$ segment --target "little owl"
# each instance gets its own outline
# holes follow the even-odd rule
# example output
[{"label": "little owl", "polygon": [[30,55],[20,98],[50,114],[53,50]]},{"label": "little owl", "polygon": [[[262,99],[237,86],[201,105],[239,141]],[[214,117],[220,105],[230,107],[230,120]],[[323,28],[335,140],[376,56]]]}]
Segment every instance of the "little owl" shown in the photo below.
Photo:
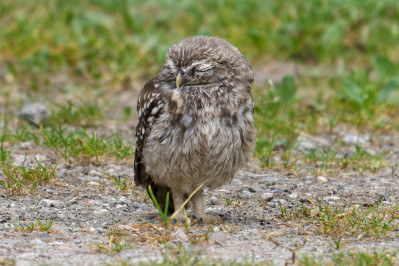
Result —
[{"label": "little owl", "polygon": [[[205,219],[203,199],[203,188],[213,189],[231,181],[236,171],[246,163],[252,152],[254,141],[253,113],[254,105],[251,95],[251,88],[254,77],[250,66],[242,54],[233,46],[226,41],[216,37],[197,36],[182,40],[168,49],[161,73],[146,83],[138,98],[137,107],[139,119],[136,129],[136,147],[134,167],[134,184],[146,187],[150,186],[161,208],[165,208],[166,194],[170,193],[169,211],[177,210],[197,187],[202,186],[191,198],[190,203],[193,207],[193,216],[201,220]],[[175,217],[180,220],[184,217],[181,210]]]}]

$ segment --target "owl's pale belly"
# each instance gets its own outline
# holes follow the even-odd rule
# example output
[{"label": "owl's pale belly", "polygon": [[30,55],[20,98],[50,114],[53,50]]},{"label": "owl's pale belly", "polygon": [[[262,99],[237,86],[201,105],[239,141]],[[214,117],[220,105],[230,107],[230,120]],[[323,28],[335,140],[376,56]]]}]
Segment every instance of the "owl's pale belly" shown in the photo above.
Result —
[{"label": "owl's pale belly", "polygon": [[196,119],[187,115],[180,116],[180,119],[171,121],[170,117],[164,116],[159,118],[158,123],[154,125],[148,138],[143,152],[144,162],[147,171],[156,183],[177,187],[187,192],[191,192],[196,187],[202,183],[205,187],[216,188],[232,180],[235,173],[247,160],[250,154],[250,149],[247,143],[243,143],[243,135],[253,135],[252,118],[252,112],[250,115],[242,116],[233,124],[227,116],[222,117],[209,114]]}]

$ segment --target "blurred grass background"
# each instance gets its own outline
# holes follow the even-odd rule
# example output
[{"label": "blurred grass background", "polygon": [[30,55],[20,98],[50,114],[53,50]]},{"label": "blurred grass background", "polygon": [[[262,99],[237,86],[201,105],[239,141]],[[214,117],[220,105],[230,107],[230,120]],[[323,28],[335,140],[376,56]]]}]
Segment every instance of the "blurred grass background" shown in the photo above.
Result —
[{"label": "blurred grass background", "polygon": [[[63,95],[77,90],[101,92],[105,99],[108,92],[140,88],[135,86],[135,81],[143,82],[158,72],[166,51],[171,45],[184,38],[195,35],[209,35],[222,37],[240,49],[256,70],[275,63],[288,61],[294,63],[299,70],[295,77],[287,77],[279,84],[259,84],[253,89],[256,100],[256,120],[259,136],[256,154],[262,158],[268,158],[277,146],[294,144],[300,132],[314,133],[327,132],[340,123],[373,130],[398,130],[399,80],[399,2],[395,0],[311,0],[307,1],[237,0],[172,1],[140,0],[38,0],[34,1],[14,0],[1,0],[0,5],[0,98],[0,106],[3,111],[31,100],[46,98],[51,102],[54,94]],[[23,93],[24,97],[12,96],[13,92]],[[125,117],[134,111],[125,108]],[[105,112],[96,117],[108,118]],[[104,111],[100,104],[97,110]]]},{"label": "blurred grass background", "polygon": [[236,46],[254,63],[263,59],[292,60],[304,64],[325,64],[329,66],[342,66],[355,67],[364,69],[371,66],[371,58],[376,55],[385,56],[398,61],[399,53],[397,46],[399,39],[399,2],[392,0],[352,0],[342,1],[328,0],[290,1],[252,0],[244,1],[234,0],[177,1],[105,0],[38,0],[34,1],[12,0],[2,0],[0,4],[0,61],[2,69],[15,77],[18,81],[31,82],[40,82],[35,87],[42,86],[49,74],[65,72],[73,76],[81,76],[95,80],[102,79],[117,81],[127,77],[142,78],[156,73],[167,49],[180,39],[194,35],[212,35],[224,38]]}]

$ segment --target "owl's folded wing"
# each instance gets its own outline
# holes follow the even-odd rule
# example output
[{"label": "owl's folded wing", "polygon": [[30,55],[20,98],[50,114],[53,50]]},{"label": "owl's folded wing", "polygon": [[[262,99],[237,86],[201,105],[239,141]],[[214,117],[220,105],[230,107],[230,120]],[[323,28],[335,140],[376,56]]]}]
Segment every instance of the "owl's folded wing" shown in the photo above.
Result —
[{"label": "owl's folded wing", "polygon": [[[148,192],[148,186],[150,186],[161,208],[164,209],[166,201],[166,194],[171,191],[168,187],[159,185],[154,183],[153,178],[149,175],[143,162],[143,151],[146,145],[147,139],[151,131],[152,126],[163,111],[165,103],[164,102],[164,95],[161,89],[160,83],[156,77],[145,84],[144,88],[142,89],[138,98],[137,106],[138,116],[138,123],[136,127],[136,145],[134,167],[134,180],[136,185],[145,187]],[[173,212],[173,202],[170,194],[169,212]]]}]

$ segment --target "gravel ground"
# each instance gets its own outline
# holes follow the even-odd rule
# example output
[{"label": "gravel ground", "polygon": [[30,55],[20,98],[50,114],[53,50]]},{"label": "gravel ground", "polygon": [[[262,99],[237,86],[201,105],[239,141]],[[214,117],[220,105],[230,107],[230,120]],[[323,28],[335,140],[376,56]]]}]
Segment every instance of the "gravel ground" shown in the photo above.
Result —
[{"label": "gravel ground", "polygon": [[[25,165],[34,163],[35,155],[44,164],[54,164],[58,160],[57,179],[41,185],[31,192],[22,195],[10,194],[0,187],[0,262],[14,262],[18,265],[47,264],[68,265],[89,265],[116,264],[124,260],[132,263],[154,261],[162,261],[163,244],[158,243],[159,235],[145,224],[145,220],[159,226],[159,216],[142,189],[133,186],[124,193],[105,175],[119,175],[132,183],[133,174],[131,162],[104,160],[98,164],[77,162],[65,163],[54,151],[41,148],[28,141],[14,148],[12,155],[16,164],[22,163],[26,156]],[[346,202],[352,204],[373,204],[382,199],[387,206],[394,204],[399,198],[397,173],[392,174],[392,167],[384,167],[375,173],[365,172],[361,173],[348,169],[341,170],[332,176],[317,176],[310,174],[306,167],[297,173],[260,169],[256,160],[239,172],[231,183],[215,191],[207,191],[205,203],[207,214],[220,217],[221,222],[210,226],[213,233],[208,241],[202,241],[208,225],[194,224],[190,230],[190,240],[185,233],[183,227],[173,226],[170,236],[170,246],[179,243],[186,247],[197,238],[195,249],[201,251],[203,255],[226,260],[272,261],[278,265],[291,261],[292,252],[268,240],[268,235],[272,233],[280,244],[292,248],[303,245],[300,252],[313,256],[320,256],[334,251],[330,237],[317,233],[311,226],[299,227],[282,220],[280,206],[294,207],[310,201],[329,203],[333,206]],[[374,137],[372,141],[364,134],[364,147],[375,153],[387,152],[386,165],[394,165],[399,155],[399,136],[392,134]],[[360,140],[342,129],[338,129],[329,136],[307,136],[302,139],[302,148],[332,144],[339,140],[348,140],[341,152],[353,152],[353,139]],[[394,239],[355,239],[345,239],[345,247],[366,250],[399,248],[399,242]],[[129,241],[132,247],[119,253],[101,252],[95,246],[108,246],[111,233],[121,235]],[[17,223],[33,223],[37,218],[42,221],[53,219],[55,223],[50,232],[21,230]],[[226,199],[236,199],[230,204],[226,204]]]},{"label": "gravel ground", "polygon": [[[298,163],[300,171],[259,168],[260,162],[254,159],[248,166],[237,174],[231,183],[213,191],[207,191],[205,205],[207,214],[218,217],[221,221],[211,225],[193,224],[188,237],[183,226],[173,225],[170,231],[168,246],[172,248],[181,245],[188,250],[199,252],[200,256],[227,260],[265,262],[270,261],[277,265],[291,262],[292,253],[289,249],[297,249],[304,255],[321,257],[335,251],[331,237],[322,233],[311,224],[299,227],[297,222],[285,221],[281,214],[280,205],[290,209],[315,202],[337,206],[348,204],[367,206],[382,200],[385,206],[395,205],[399,199],[398,173],[392,170],[398,165],[399,151],[399,135],[395,133],[378,134],[373,132],[360,132],[353,128],[338,125],[331,133],[320,135],[303,134],[298,138],[302,141],[293,152],[292,157],[315,148],[336,148],[340,157],[354,154],[356,144],[360,144],[370,154],[384,154],[384,167],[375,172],[354,170],[349,166],[344,169],[333,169],[332,173],[319,175],[311,171],[315,165]],[[56,166],[56,179],[40,185],[33,191],[27,190],[22,194],[11,194],[0,186],[0,265],[96,265],[147,262],[161,262],[165,252],[165,245],[161,243],[160,235],[148,226],[147,221],[160,227],[160,216],[142,188],[133,186],[133,162],[102,158],[99,162],[65,161],[56,151],[37,146],[32,141],[15,145],[11,155],[15,164],[28,166],[36,164],[35,158],[43,164]],[[399,249],[399,242],[394,237],[372,238],[360,238],[343,238],[345,250],[383,250]],[[106,122],[107,127],[96,128],[99,133],[116,132],[126,140],[132,140],[134,120],[122,125],[115,120]],[[137,96],[137,90],[119,92],[109,96],[121,108],[115,108],[121,113],[124,107],[135,108],[132,104]],[[39,230],[29,231],[24,224],[34,223],[38,219],[43,222],[55,220],[50,232]],[[118,253],[111,249],[106,250],[115,238],[127,240],[131,247]],[[119,176],[131,185],[128,190],[122,191],[106,175]],[[287,68],[294,75],[295,66]],[[281,158],[277,154],[274,159],[281,162]],[[5,177],[0,170],[0,179]],[[6,111],[17,113],[17,109]],[[114,117],[122,116],[115,112]],[[277,76],[275,82],[282,78]],[[264,82],[258,78],[258,83]],[[211,233],[207,235],[208,228]],[[72,96],[62,95],[67,98]]]}]

